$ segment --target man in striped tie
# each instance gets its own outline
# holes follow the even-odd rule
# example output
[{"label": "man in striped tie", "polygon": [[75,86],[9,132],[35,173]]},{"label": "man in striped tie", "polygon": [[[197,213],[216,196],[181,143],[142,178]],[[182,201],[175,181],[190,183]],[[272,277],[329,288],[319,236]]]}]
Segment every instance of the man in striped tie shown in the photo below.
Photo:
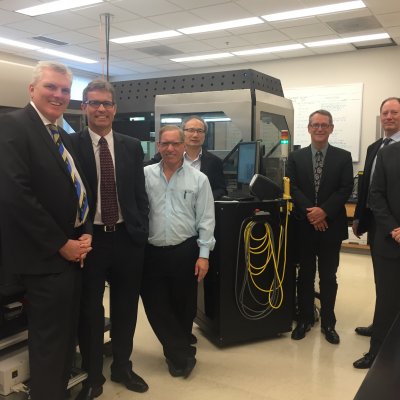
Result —
[{"label": "man in striped tie", "polygon": [[29,342],[30,380],[30,399],[35,400],[64,400],[74,353],[81,286],[81,267],[87,254],[91,249],[91,237],[92,227],[88,220],[86,183],[74,155],[69,135],[55,125],[69,105],[72,73],[65,65],[55,62],[39,62],[35,68],[29,90],[31,101],[25,108],[1,116],[0,159],[0,223],[3,263],[10,272],[19,276],[26,290]]}]

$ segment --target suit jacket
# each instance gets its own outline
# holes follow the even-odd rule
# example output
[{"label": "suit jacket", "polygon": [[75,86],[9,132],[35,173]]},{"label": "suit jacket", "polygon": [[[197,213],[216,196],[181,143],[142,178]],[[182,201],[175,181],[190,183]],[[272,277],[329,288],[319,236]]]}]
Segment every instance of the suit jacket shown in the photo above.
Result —
[{"label": "suit jacket", "polygon": [[[201,160],[201,164],[200,171],[204,173],[208,177],[213,194],[214,200],[217,200],[223,196],[227,194],[226,184],[223,172],[223,166],[222,161],[220,158],[203,148],[202,153]],[[145,163],[145,165],[149,165],[157,163],[161,161],[161,157],[160,153],[156,153],[152,159]]]},{"label": "suit jacket", "polygon": [[[322,208],[327,214],[328,229],[324,233],[325,236],[335,240],[342,240],[348,238],[348,226],[345,205],[352,191],[353,185],[353,172],[351,155],[348,151],[329,145],[325,156],[318,196],[318,206]],[[311,146],[295,151],[289,154],[288,163],[288,176],[290,177],[291,191],[295,207],[295,215],[298,220],[306,222],[309,225],[307,221],[307,213],[306,209],[315,206],[314,172],[313,167]]]},{"label": "suit jacket", "polygon": [[[116,186],[121,213],[127,229],[134,243],[139,246],[143,246],[147,242],[148,234],[148,216],[149,210],[147,194],[146,195],[143,167],[143,151],[139,141],[126,135],[113,132],[116,182]],[[76,133],[70,135],[78,158],[82,166],[85,176],[89,183],[92,194],[92,200],[90,204],[90,215],[93,221],[96,209],[98,181],[95,158],[91,139],[87,127],[83,131]]]},{"label": "suit jacket", "polygon": [[[2,245],[3,263],[14,273],[39,274],[58,273],[72,266],[57,252],[69,239],[74,237],[74,228],[78,205],[78,201],[75,188],[65,163],[62,159],[54,142],[35,109],[29,103],[24,109],[1,115],[0,120],[1,131],[0,138],[0,225]],[[76,161],[69,135],[59,129],[64,146]],[[76,166],[86,188],[88,186],[78,162]],[[84,226],[85,231],[91,233],[91,226],[89,222]]]},{"label": "suit jacket", "polygon": [[375,218],[377,228],[374,240],[374,249],[375,253],[385,257],[394,258],[400,256],[400,244],[393,240],[390,233],[393,229],[400,227],[400,143],[396,143],[381,149],[378,153],[373,179],[370,190],[369,202]]},{"label": "suit jacket", "polygon": [[367,207],[367,202],[368,202],[371,178],[372,169],[374,160],[378,152],[382,145],[382,139],[379,139],[368,147],[365,161],[363,174],[360,181],[360,185],[358,191],[358,197],[357,204],[355,209],[354,218],[355,219],[359,220],[358,228],[357,233],[360,235],[366,232],[370,229],[373,216],[370,207]]}]

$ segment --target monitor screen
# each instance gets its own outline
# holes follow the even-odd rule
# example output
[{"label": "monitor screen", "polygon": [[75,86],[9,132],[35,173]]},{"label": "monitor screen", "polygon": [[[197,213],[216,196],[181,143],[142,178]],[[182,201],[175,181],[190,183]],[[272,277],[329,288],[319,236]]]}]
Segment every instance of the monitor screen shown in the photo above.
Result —
[{"label": "monitor screen", "polygon": [[240,142],[238,145],[238,161],[237,180],[238,184],[249,184],[252,178],[255,174],[259,172],[260,142],[256,141],[254,142]]}]

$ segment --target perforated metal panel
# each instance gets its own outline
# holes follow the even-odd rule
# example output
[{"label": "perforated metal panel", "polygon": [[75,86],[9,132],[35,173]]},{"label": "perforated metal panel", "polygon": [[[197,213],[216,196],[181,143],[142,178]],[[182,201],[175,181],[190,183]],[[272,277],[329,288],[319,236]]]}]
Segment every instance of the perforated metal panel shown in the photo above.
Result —
[{"label": "perforated metal panel", "polygon": [[256,89],[283,97],[283,92],[280,80],[256,71],[250,69],[246,70],[240,70],[201,74],[177,76],[173,77],[157,78],[117,82],[112,82],[117,94],[116,100],[118,107],[118,113],[123,113],[135,111],[140,112],[145,112],[154,111],[155,96],[162,94],[188,93],[195,92],[216,91],[238,89],[251,89],[252,93]]}]

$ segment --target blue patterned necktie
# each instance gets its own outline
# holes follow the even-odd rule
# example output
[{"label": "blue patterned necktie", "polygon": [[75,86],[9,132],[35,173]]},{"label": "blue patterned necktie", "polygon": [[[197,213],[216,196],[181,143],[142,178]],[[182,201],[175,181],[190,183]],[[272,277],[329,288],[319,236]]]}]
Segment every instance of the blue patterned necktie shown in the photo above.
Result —
[{"label": "blue patterned necktie", "polygon": [[320,185],[323,166],[323,154],[321,151],[317,151],[315,155],[315,160],[314,177],[315,197],[315,205],[319,204],[318,203],[318,194]]},{"label": "blue patterned necktie", "polygon": [[66,165],[71,177],[72,181],[74,184],[78,199],[79,211],[78,215],[79,221],[83,223],[86,219],[88,214],[88,203],[87,196],[85,191],[82,187],[81,182],[77,179],[76,174],[76,170],[72,166],[68,158],[67,153],[62,142],[57,126],[50,124],[48,126],[52,135],[53,140],[57,146],[59,152]]},{"label": "blue patterned necktie", "polygon": [[109,150],[107,141],[103,136],[99,139],[100,177],[100,186],[101,208],[101,217],[104,225],[111,226],[115,225],[119,219],[117,197],[114,170],[114,166],[111,154]]}]

